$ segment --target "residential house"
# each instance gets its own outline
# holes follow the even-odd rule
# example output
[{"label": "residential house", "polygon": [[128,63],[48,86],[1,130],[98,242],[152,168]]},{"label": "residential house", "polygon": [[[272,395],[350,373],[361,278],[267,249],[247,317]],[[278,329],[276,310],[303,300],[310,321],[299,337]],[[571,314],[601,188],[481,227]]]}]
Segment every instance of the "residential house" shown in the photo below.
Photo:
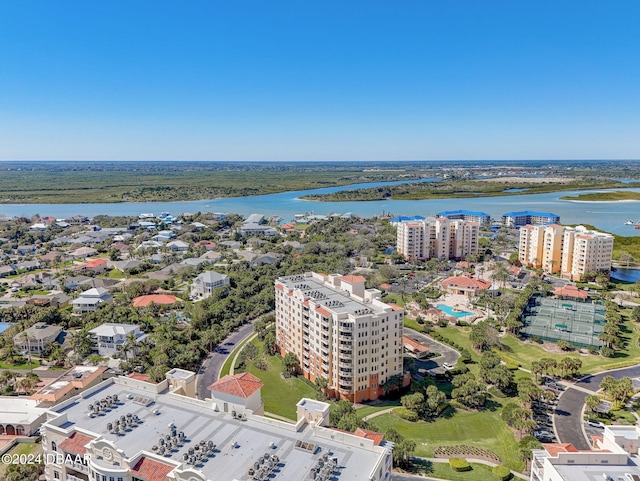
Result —
[{"label": "residential house", "polygon": [[95,259],[73,266],[76,271],[88,272],[92,272],[97,274],[105,272],[108,270],[108,264],[106,259]]},{"label": "residential house", "polygon": [[21,255],[26,255],[35,254],[37,251],[37,246],[35,245],[20,245],[16,248],[16,252]]},{"label": "residential house", "polygon": [[72,303],[74,313],[78,314],[96,311],[103,302],[109,302],[113,300],[113,297],[107,289],[101,287],[97,288],[92,288],[82,293],[79,298],[73,300]]},{"label": "residential house", "polygon": [[41,268],[41,264],[39,260],[30,260],[26,261],[18,262],[15,266],[18,271],[29,271],[36,270]]},{"label": "residential house", "polygon": [[47,346],[53,342],[60,339],[63,329],[60,325],[50,325],[43,322],[39,322],[18,334],[13,337],[14,345],[25,354],[40,355]]},{"label": "residential house", "polygon": [[111,267],[123,272],[127,271],[128,269],[132,269],[140,266],[143,262],[136,260],[126,260],[124,261],[113,261],[109,263]]},{"label": "residential house", "polygon": [[15,275],[16,271],[14,267],[10,265],[3,265],[1,266],[0,267],[0,278],[2,278],[11,275]]},{"label": "residential house", "polygon": [[148,336],[140,331],[140,326],[129,324],[105,323],[89,331],[92,337],[92,350],[96,352],[101,356],[105,357],[109,357],[118,352],[126,343],[129,337],[134,336],[136,343]]},{"label": "residential house", "polygon": [[99,252],[95,249],[90,247],[83,246],[70,252],[69,253],[70,256],[74,258],[84,258],[93,256],[97,254]]},{"label": "residential house", "polygon": [[174,252],[184,252],[188,251],[190,247],[188,243],[180,240],[176,240],[168,243],[167,244],[167,248]]},{"label": "residential house", "polygon": [[218,273],[214,271],[207,271],[198,275],[194,280],[192,287],[192,294],[198,297],[205,298],[212,294],[215,289],[228,285],[230,281],[227,275]]}]

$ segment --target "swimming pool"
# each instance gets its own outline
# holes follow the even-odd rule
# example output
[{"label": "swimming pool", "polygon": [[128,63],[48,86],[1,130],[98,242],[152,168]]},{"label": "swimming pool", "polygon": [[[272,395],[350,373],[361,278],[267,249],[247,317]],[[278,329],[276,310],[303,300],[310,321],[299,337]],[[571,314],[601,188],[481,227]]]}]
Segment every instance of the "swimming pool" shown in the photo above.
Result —
[{"label": "swimming pool", "polygon": [[447,305],[441,304],[440,304],[435,307],[439,310],[450,316],[457,318],[465,317],[473,314],[472,312],[466,311],[456,311],[451,307]]},{"label": "swimming pool", "polygon": [[1,322],[0,323],[0,333],[4,332],[7,329],[12,325],[11,323]]}]

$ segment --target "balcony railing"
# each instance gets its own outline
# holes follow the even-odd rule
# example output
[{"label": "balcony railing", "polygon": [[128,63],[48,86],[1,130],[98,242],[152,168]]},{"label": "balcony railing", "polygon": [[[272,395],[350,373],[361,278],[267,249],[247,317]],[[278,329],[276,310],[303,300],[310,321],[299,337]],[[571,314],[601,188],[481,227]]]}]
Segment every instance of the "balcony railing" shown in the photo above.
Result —
[{"label": "balcony railing", "polygon": [[66,481],[86,481],[85,479],[69,474],[66,474]]},{"label": "balcony railing", "polygon": [[74,462],[67,456],[66,458],[65,465],[70,467],[76,470],[84,473],[88,473],[88,468],[87,466],[80,463],[76,463]]}]

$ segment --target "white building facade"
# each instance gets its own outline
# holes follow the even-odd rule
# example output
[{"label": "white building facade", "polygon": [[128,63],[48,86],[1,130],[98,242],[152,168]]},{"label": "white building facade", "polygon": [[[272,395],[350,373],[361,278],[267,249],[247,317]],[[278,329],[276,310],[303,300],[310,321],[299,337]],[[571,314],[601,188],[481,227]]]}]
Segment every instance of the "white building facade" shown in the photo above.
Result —
[{"label": "white building facade", "polygon": [[421,260],[433,258],[442,259],[462,259],[470,254],[478,253],[479,222],[457,219],[450,219],[442,217],[436,218],[431,217],[424,220],[411,221],[399,223],[397,227],[397,250],[408,260]]}]

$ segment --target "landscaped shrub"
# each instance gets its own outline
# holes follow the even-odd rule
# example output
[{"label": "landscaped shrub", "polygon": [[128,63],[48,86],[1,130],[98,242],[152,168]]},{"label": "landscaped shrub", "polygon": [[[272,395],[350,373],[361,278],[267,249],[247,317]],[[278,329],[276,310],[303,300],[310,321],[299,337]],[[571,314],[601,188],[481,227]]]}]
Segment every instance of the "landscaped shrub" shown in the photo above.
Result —
[{"label": "landscaped shrub", "polygon": [[512,476],[510,470],[506,467],[502,465],[498,465],[498,466],[493,467],[492,472],[498,479],[502,481],[506,481],[510,479]]},{"label": "landscaped shrub", "polygon": [[403,419],[409,421],[413,422],[418,421],[419,417],[417,412],[409,409],[403,408],[395,408],[394,413]]},{"label": "landscaped shrub", "polygon": [[467,460],[463,458],[450,458],[449,461],[450,466],[453,470],[458,472],[467,471],[471,470],[471,467]]},{"label": "landscaped shrub", "polygon": [[612,348],[605,346],[604,346],[600,348],[600,354],[604,357],[610,358],[614,357],[615,353],[615,352]]}]

